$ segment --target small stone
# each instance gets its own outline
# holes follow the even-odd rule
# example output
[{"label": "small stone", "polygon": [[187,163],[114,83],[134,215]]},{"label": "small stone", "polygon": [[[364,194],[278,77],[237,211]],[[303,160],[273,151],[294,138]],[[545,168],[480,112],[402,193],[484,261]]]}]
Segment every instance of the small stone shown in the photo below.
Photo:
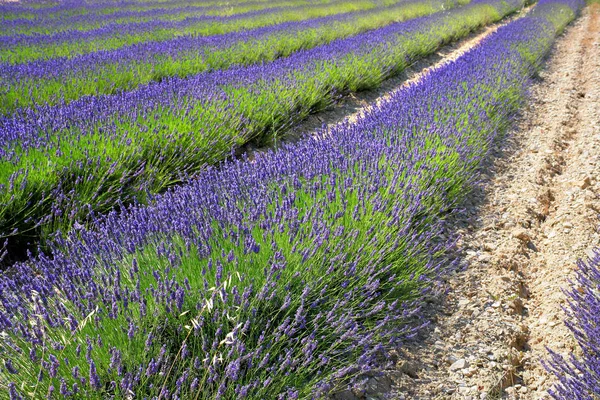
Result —
[{"label": "small stone", "polygon": [[483,254],[479,256],[479,261],[483,263],[489,263],[491,260],[491,256],[488,254]]},{"label": "small stone", "polygon": [[510,307],[515,314],[519,315],[523,314],[524,310],[524,305],[523,301],[519,298],[515,298],[510,305]]},{"label": "small stone", "polygon": [[446,387],[448,388],[444,388],[443,391],[448,394],[452,394],[456,392],[456,388],[454,387]]},{"label": "small stone", "polygon": [[460,386],[459,388],[459,392],[463,394],[465,394],[469,392],[470,390],[470,388],[466,386]]},{"label": "small stone", "polygon": [[495,250],[496,250],[497,246],[495,244],[491,243],[485,243],[483,247],[485,251],[492,252]]},{"label": "small stone", "polygon": [[527,243],[531,241],[531,238],[527,232],[523,230],[519,230],[515,232],[514,237],[515,237],[525,243]]},{"label": "small stone", "polygon": [[407,361],[403,361],[399,366],[399,370],[412,378],[417,378],[418,366],[413,362]]},{"label": "small stone", "polygon": [[468,365],[467,361],[464,359],[459,359],[453,363],[450,367],[450,371],[456,371],[461,370],[467,367]]},{"label": "small stone", "polygon": [[591,181],[590,177],[585,177],[583,181],[583,182],[580,187],[581,189],[585,189],[591,186]]},{"label": "small stone", "polygon": [[566,229],[571,229],[573,228],[573,224],[570,222],[565,222],[564,224],[563,222],[563,227],[568,228]]}]

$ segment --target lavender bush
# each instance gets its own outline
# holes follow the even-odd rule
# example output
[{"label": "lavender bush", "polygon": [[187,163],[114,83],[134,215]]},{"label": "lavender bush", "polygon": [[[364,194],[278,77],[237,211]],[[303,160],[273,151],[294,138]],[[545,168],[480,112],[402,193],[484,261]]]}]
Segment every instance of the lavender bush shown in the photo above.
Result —
[{"label": "lavender bush", "polygon": [[558,382],[550,392],[553,398],[568,400],[597,400],[600,396],[600,249],[596,249],[593,257],[578,262],[578,273],[573,288],[568,291],[569,301],[565,323],[572,332],[581,350],[581,356],[571,355],[567,358],[549,349],[551,358],[544,366],[556,376]]},{"label": "lavender bush", "polygon": [[439,239],[444,227],[442,216],[466,194],[493,139],[505,129],[524,98],[530,76],[560,30],[573,18],[581,3],[577,1],[542,1],[531,14],[502,28],[470,52],[396,94],[357,120],[249,160],[232,161],[204,171],[187,184],[154,198],[150,206],[132,206],[98,219],[93,229],[78,227],[66,238],[55,241],[52,252],[25,263],[0,276],[1,386],[9,398],[75,397],[84,398],[122,397],[222,399],[255,398],[319,398],[341,387],[383,362],[385,347],[415,332],[408,320],[419,313],[420,300],[430,285],[447,267],[442,257],[449,243]]}]

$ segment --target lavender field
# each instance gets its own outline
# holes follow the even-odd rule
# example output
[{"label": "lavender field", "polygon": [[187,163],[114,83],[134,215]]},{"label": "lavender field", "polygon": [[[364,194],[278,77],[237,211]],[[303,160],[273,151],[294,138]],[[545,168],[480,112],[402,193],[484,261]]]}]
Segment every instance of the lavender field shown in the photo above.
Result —
[{"label": "lavender field", "polygon": [[[392,351],[417,338],[431,322],[426,316],[431,298],[443,296],[440,284],[463,264],[455,248],[459,237],[450,224],[481,180],[481,173],[529,101],[529,90],[558,37],[585,6],[584,0],[230,0],[104,0],[95,2],[24,0],[0,4],[0,399],[288,399],[383,398],[384,394],[364,392],[364,382],[396,367]],[[556,375],[555,398],[595,399],[600,394],[598,327],[598,253],[588,264],[582,262],[569,323],[585,354],[567,358],[548,352],[547,373]],[[488,34],[465,52],[367,106],[358,116],[292,138],[289,132],[309,117],[321,115],[357,93],[376,90],[421,62],[488,28]],[[389,398],[407,398],[399,388]]]}]

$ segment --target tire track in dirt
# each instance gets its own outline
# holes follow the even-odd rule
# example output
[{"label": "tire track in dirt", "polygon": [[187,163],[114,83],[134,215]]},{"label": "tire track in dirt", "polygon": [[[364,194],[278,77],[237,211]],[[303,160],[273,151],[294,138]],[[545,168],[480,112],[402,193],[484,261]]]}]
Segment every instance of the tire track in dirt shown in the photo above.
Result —
[{"label": "tire track in dirt", "polygon": [[575,349],[575,342],[563,323],[566,298],[560,289],[568,286],[578,259],[600,243],[597,230],[600,205],[600,119],[600,4],[587,7],[579,19],[557,42],[545,69],[532,89],[530,105],[524,110],[514,130],[500,143],[483,175],[483,182],[465,204],[465,211],[454,223],[455,230],[463,235],[457,246],[468,264],[467,269],[448,278],[446,297],[435,299],[430,311],[433,324],[419,340],[398,350],[400,360],[395,378],[396,398],[419,399],[545,399],[553,380],[539,363],[546,357],[546,345],[559,352],[567,353]]}]

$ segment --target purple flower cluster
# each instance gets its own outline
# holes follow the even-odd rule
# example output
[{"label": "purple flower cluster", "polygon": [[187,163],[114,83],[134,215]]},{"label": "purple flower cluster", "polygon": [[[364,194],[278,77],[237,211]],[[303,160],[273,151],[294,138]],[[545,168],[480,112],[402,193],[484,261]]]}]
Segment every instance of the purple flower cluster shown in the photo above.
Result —
[{"label": "purple flower cluster", "polygon": [[355,377],[379,366],[386,346],[413,334],[418,327],[406,323],[419,314],[420,300],[432,281],[448,268],[441,256],[451,243],[439,239],[444,226],[441,212],[451,211],[477,177],[477,169],[495,137],[504,130],[524,99],[529,79],[558,32],[574,17],[581,1],[542,1],[530,15],[505,26],[462,57],[434,71],[418,83],[410,85],[354,122],[346,123],[280,149],[259,154],[252,160],[236,160],[204,171],[187,184],[159,196],[148,206],[132,206],[99,219],[93,229],[79,229],[54,243],[52,253],[15,266],[11,272],[0,275],[0,330],[5,338],[0,344],[0,352],[5,360],[0,375],[12,399],[20,396],[45,397],[53,392],[87,398],[122,397],[225,399],[230,398],[317,398],[352,383]]},{"label": "purple flower cluster", "polygon": [[551,359],[545,362],[545,367],[557,377],[557,383],[549,392],[555,399],[564,400],[596,400],[600,394],[600,249],[596,249],[593,256],[585,261],[581,259],[578,263],[578,270],[574,287],[567,292],[569,299],[569,309],[566,310],[567,316],[565,323],[573,334],[581,350],[581,354],[577,356],[572,353],[569,357],[565,357],[549,349]]}]

